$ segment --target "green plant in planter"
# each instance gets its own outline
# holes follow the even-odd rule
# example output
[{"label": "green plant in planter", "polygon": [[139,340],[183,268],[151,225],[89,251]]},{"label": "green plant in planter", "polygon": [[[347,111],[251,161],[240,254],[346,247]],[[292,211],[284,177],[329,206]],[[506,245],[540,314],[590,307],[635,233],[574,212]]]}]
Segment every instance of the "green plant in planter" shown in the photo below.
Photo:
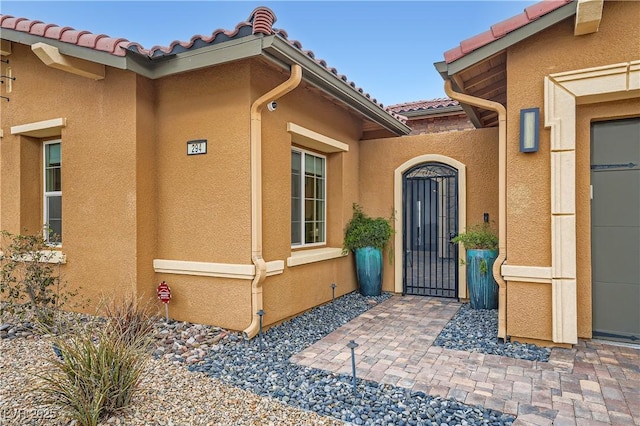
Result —
[{"label": "green plant in planter", "polygon": [[382,251],[394,232],[391,223],[391,219],[381,218],[373,218],[365,214],[360,206],[354,202],[353,207],[353,215],[346,227],[343,245],[343,254],[353,251],[355,255],[356,273],[360,292],[366,296],[376,296],[381,294],[383,269]]},{"label": "green plant in planter", "polygon": [[[452,243],[462,243],[467,250],[471,249],[474,250],[478,249],[495,250],[498,248],[498,238],[493,230],[487,222],[482,224],[471,225],[466,232],[458,235],[452,239]],[[481,273],[488,273],[488,266],[485,259],[481,263]]]},{"label": "green plant in planter", "polygon": [[458,243],[462,243],[465,247],[465,249],[483,249],[494,250],[498,248],[498,238],[493,230],[488,223],[482,223],[469,226],[466,232],[460,234],[453,238],[451,242]]},{"label": "green plant in planter", "polygon": [[488,223],[484,223],[479,225],[473,225],[468,227],[466,232],[460,234],[451,240],[455,243],[462,243],[466,250],[467,284],[469,291],[469,296],[472,309],[497,309],[498,299],[498,285],[492,275],[488,273],[498,255],[498,239],[495,233]]},{"label": "green plant in planter", "polygon": [[353,215],[345,229],[345,236],[343,244],[343,253],[345,254],[358,248],[373,247],[383,250],[394,231],[391,225],[391,219],[379,217],[373,218],[365,214],[360,206],[356,202],[353,205]]}]

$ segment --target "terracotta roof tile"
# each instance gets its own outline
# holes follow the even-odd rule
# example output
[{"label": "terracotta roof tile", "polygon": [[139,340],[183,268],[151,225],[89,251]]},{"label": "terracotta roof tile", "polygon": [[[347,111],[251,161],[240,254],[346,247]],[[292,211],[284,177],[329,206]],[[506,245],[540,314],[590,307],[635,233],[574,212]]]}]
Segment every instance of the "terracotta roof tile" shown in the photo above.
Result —
[{"label": "terracotta roof tile", "polygon": [[235,29],[231,31],[220,29],[216,30],[209,36],[195,35],[188,41],[175,40],[168,46],[155,46],[150,49],[146,49],[138,43],[129,41],[123,38],[113,38],[103,34],[94,34],[88,31],[76,30],[70,27],[64,27],[7,15],[0,15],[0,27],[27,33],[104,52],[118,56],[124,56],[127,50],[146,56],[152,59],[183,52],[189,50],[242,37],[253,34],[276,35],[282,38],[305,55],[334,75],[401,122],[406,122],[406,118],[385,107],[344,75],[340,74],[336,68],[329,67],[325,60],[317,59],[313,51],[303,49],[299,41],[288,39],[288,35],[284,30],[272,28],[277,19],[273,11],[265,7],[257,7],[251,14],[247,20],[236,25]]},{"label": "terracotta roof tile", "polygon": [[35,21],[24,19],[20,19],[22,20],[16,21],[16,30],[24,32],[30,32],[33,25],[40,23],[42,23],[42,21]]},{"label": "terracotta roof tile", "polygon": [[73,30],[73,28],[65,26],[66,27],[55,26],[55,25],[48,28],[47,29],[44,35],[44,37],[52,39],[57,39],[58,41],[61,37],[61,34],[65,32],[66,31]]},{"label": "terracotta roof tile", "polygon": [[103,34],[97,35],[98,34],[87,33],[89,34],[84,34],[79,38],[77,43],[79,46],[88,47],[95,50],[97,44],[100,39],[109,38],[109,37]]},{"label": "terracotta roof tile", "polygon": [[127,47],[129,43],[127,40],[120,38],[112,38],[103,34],[96,35],[88,31],[79,31],[69,27],[62,27],[52,24],[47,24],[40,21],[23,18],[18,18],[8,15],[0,15],[0,27],[30,34],[59,41],[106,52],[118,56],[124,56],[125,50],[121,47]]},{"label": "terracotta roof tile", "polygon": [[80,31],[72,29],[67,31],[61,34],[60,42],[61,41],[72,44],[77,44],[81,36],[85,34],[90,34],[90,32],[88,31]]},{"label": "terracotta roof tile", "polygon": [[510,32],[522,27],[530,22],[526,14],[520,14],[493,25],[491,28],[493,35],[496,39],[504,36]]},{"label": "terracotta roof tile", "polygon": [[44,36],[47,30],[53,27],[55,27],[55,25],[51,24],[40,23],[36,24],[32,27],[30,33],[39,36]]},{"label": "terracotta roof tile", "polygon": [[396,113],[402,113],[425,110],[433,110],[445,108],[459,106],[459,101],[448,98],[437,98],[430,100],[423,100],[415,101],[392,105],[387,108]]},{"label": "terracotta roof tile", "polygon": [[481,47],[495,40],[496,40],[491,30],[489,30],[474,36],[459,43],[463,53],[468,53]]},{"label": "terracotta roof tile", "polygon": [[491,43],[503,37],[509,33],[520,28],[561,7],[575,0],[543,0],[543,1],[525,8],[523,13],[520,14],[494,25],[489,30],[461,42],[459,46],[449,50],[444,53],[444,58],[446,63],[451,63],[463,57],[471,52]]}]

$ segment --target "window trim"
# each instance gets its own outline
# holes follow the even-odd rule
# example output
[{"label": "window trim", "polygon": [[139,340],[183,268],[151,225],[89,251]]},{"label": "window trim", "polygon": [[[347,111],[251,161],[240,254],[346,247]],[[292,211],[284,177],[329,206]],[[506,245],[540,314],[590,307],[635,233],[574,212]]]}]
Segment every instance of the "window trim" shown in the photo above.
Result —
[{"label": "window trim", "polygon": [[[43,186],[42,191],[43,197],[42,201],[43,211],[43,236],[46,243],[52,247],[61,247],[63,242],[53,243],[49,241],[49,233],[47,228],[48,222],[48,202],[47,204],[48,197],[60,196],[62,200],[62,190],[58,191],[46,191],[47,185],[46,160],[46,146],[51,145],[58,144],[62,145],[62,140],[60,139],[45,141],[42,146],[42,156],[43,160],[41,169],[43,174],[42,179]],[[60,155],[60,168],[62,174],[62,148],[61,146]],[[62,211],[61,213],[61,223],[62,221]]]},{"label": "window trim", "polygon": [[[327,156],[322,154],[295,146],[291,146],[291,152],[297,152],[301,154],[301,200],[302,198],[301,207],[301,241],[299,244],[295,244],[290,240],[291,249],[300,249],[313,247],[326,246],[327,242],[327,183],[328,179],[327,172]],[[323,192],[324,196],[323,200],[324,204],[323,213],[323,229],[322,242],[308,243],[304,243],[305,214],[304,179],[305,159],[304,161],[306,155],[324,159],[324,175]],[[293,217],[290,217],[290,225],[293,221]]]}]

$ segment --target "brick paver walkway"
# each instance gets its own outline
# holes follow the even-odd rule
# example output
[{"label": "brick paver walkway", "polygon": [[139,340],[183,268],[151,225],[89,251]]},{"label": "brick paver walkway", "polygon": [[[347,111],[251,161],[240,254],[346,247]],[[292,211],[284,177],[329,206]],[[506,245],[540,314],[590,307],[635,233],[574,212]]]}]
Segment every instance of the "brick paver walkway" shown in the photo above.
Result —
[{"label": "brick paver walkway", "polygon": [[350,350],[346,346],[349,340],[355,340],[360,346],[355,349],[357,377],[450,398],[516,415],[519,425],[640,425],[640,350],[628,347],[581,341],[571,349],[553,348],[549,362],[528,361],[499,356],[443,349],[432,345],[441,330],[458,310],[460,303],[436,298],[409,296],[393,296],[291,358],[292,362],[329,371],[351,374]]}]

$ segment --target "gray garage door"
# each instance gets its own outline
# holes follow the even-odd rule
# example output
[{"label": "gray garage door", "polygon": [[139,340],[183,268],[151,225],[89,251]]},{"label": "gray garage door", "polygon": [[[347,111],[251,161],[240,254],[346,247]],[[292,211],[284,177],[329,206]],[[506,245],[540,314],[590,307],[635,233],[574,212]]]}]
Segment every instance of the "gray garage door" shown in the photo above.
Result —
[{"label": "gray garage door", "polygon": [[640,342],[640,118],[594,123],[591,130],[591,181],[593,192],[591,213],[592,217],[593,327],[595,337],[635,342]]}]

